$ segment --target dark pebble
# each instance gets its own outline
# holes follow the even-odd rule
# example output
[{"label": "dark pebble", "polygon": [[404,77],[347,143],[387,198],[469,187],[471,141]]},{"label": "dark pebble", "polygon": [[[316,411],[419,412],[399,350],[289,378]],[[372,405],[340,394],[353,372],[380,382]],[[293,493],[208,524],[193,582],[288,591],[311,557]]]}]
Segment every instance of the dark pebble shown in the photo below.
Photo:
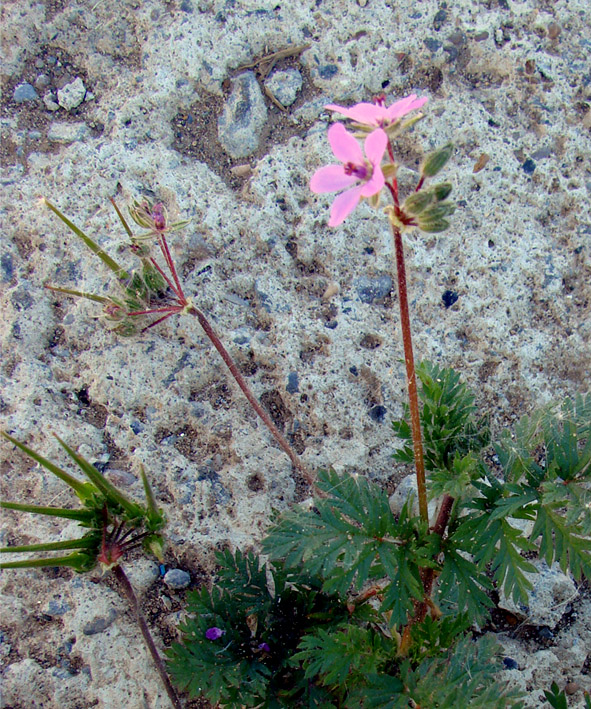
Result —
[{"label": "dark pebble", "polygon": [[349,368],[349,372],[355,376],[358,376],[358,370],[356,366],[352,366]]},{"label": "dark pebble", "polygon": [[433,19],[433,27],[435,31],[439,31],[445,22],[447,18],[447,12],[441,8],[435,15]]},{"label": "dark pebble", "polygon": [[526,174],[533,174],[536,168],[536,163],[530,158],[529,158],[523,163],[522,168]]},{"label": "dark pebble", "polygon": [[376,405],[370,409],[369,414],[370,418],[375,422],[382,423],[384,419],[387,410],[384,406],[380,405]]},{"label": "dark pebble", "polygon": [[442,295],[442,300],[446,308],[451,307],[459,298],[459,294],[454,291],[450,290],[446,290]]},{"label": "dark pebble", "polygon": [[338,66],[334,64],[328,64],[318,68],[318,73],[321,79],[329,79],[338,73]]},{"label": "dark pebble", "polygon": [[286,391],[291,394],[299,392],[299,385],[298,374],[295,372],[290,372],[288,375],[288,382],[286,387]]},{"label": "dark pebble", "polygon": [[12,255],[8,253],[4,253],[0,258],[0,268],[3,273],[3,281],[7,282],[11,281],[14,273],[14,269]]},{"label": "dark pebble", "polygon": [[434,53],[438,51],[442,47],[442,43],[434,38],[429,37],[423,40],[424,44],[429,50],[430,52]]},{"label": "dark pebble", "polygon": [[393,283],[391,277],[386,275],[371,278],[363,276],[356,280],[355,284],[356,290],[360,300],[364,303],[369,304],[377,300],[387,297],[392,289]]},{"label": "dark pebble", "polygon": [[88,636],[104,632],[113,622],[118,614],[112,608],[107,618],[98,616],[84,626],[82,630],[84,635]]},{"label": "dark pebble", "polygon": [[538,629],[538,634],[541,638],[550,640],[554,638],[554,634],[550,628],[546,626],[543,626]]},{"label": "dark pebble", "polygon": [[448,55],[447,61],[450,63],[456,60],[459,54],[458,50],[455,46],[451,45],[446,45],[444,48],[444,53],[445,51]]},{"label": "dark pebble", "polygon": [[329,329],[336,329],[338,325],[338,321],[336,320],[330,320],[325,323],[325,327]]},{"label": "dark pebble", "polygon": [[513,659],[509,657],[505,657],[504,659],[503,657],[503,663],[506,669],[518,669],[518,663]]}]

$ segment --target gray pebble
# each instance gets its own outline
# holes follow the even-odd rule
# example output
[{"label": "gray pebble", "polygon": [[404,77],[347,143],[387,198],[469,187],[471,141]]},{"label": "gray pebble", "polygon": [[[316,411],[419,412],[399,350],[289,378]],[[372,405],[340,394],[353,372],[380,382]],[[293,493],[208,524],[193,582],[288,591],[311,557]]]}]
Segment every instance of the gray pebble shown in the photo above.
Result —
[{"label": "gray pebble", "polygon": [[49,127],[47,136],[50,141],[61,143],[70,143],[78,141],[82,141],[91,133],[88,127],[84,122],[72,123],[53,122]]},{"label": "gray pebble", "polygon": [[189,573],[179,569],[171,569],[164,575],[164,583],[169,587],[173,589],[182,589],[188,587],[191,581],[191,578]]},{"label": "gray pebble", "polygon": [[47,87],[51,82],[50,77],[46,74],[40,74],[35,81],[35,87],[38,89],[43,89]]},{"label": "gray pebble", "polygon": [[369,304],[377,300],[387,297],[392,289],[393,283],[391,277],[387,275],[372,277],[363,276],[355,280],[354,283],[359,299],[363,302]]},{"label": "gray pebble", "polygon": [[79,106],[84,100],[86,93],[86,89],[80,77],[77,77],[73,82],[66,84],[63,88],[58,90],[57,94],[58,98],[58,102],[61,107],[69,111]]},{"label": "gray pebble", "polygon": [[261,132],[267,118],[267,109],[259,86],[254,73],[250,71],[242,74],[234,79],[230,96],[218,121],[218,134],[220,142],[228,154],[235,159],[249,156],[257,150]]},{"label": "gray pebble", "polygon": [[265,82],[265,86],[282,105],[287,107],[293,104],[296,99],[298,93],[301,89],[303,84],[302,74],[293,67],[284,71],[278,71],[273,73],[269,79]]},{"label": "gray pebble", "polygon": [[15,87],[14,91],[13,98],[16,103],[20,103],[28,101],[32,101],[38,99],[39,97],[35,89],[31,84],[27,83],[23,83]]},{"label": "gray pebble", "polygon": [[54,94],[50,91],[45,94],[43,98],[43,102],[45,106],[48,110],[53,112],[59,110],[59,105],[55,99]]},{"label": "gray pebble", "polygon": [[88,636],[104,632],[114,621],[117,615],[116,609],[111,609],[107,617],[98,616],[84,626],[82,630],[84,635],[88,635]]}]

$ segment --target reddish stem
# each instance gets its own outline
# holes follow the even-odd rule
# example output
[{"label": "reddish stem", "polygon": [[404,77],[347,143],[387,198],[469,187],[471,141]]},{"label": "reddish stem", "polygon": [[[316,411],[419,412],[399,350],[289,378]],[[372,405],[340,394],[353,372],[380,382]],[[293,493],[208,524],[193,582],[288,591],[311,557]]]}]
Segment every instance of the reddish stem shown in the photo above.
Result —
[{"label": "reddish stem", "polygon": [[159,232],[159,240],[160,246],[167,264],[176,284],[176,290],[179,298],[184,306],[187,302],[181,285],[173,262],[169,250],[164,233]]},{"label": "reddish stem", "polygon": [[182,709],[182,705],[170,680],[167,673],[163,662],[157,649],[146,621],[140,609],[137,597],[129,580],[122,567],[118,565],[114,567],[113,571],[122,589],[123,593],[129,602],[137,621],[144,639],[164,686],[172,705],[176,709]]},{"label": "reddish stem", "polygon": [[421,518],[428,522],[428,512],[426,490],[424,462],[416,379],[409,312],[407,290],[405,264],[401,232],[398,227],[392,225],[394,240],[397,271],[399,304],[408,389],[414,455],[417,481],[419,510]]},{"label": "reddish stem", "polygon": [[425,178],[426,177],[422,176],[421,177],[415,188],[415,192],[417,192],[422,188]]},{"label": "reddish stem", "polygon": [[216,334],[203,313],[193,305],[186,311],[196,317],[210,340],[222,358],[236,382],[255,411],[267,427],[283,451],[287,454],[294,466],[304,477],[310,486],[315,487],[315,479],[312,473],[307,469],[284,437],[277,428],[266,411],[261,406],[251,391],[242,375],[233,360]]},{"label": "reddish stem", "polygon": [[182,298],[181,293],[177,292],[176,288],[166,274],[159,265],[153,257],[150,257],[150,261],[159,273],[165,280],[171,289],[180,301]]}]

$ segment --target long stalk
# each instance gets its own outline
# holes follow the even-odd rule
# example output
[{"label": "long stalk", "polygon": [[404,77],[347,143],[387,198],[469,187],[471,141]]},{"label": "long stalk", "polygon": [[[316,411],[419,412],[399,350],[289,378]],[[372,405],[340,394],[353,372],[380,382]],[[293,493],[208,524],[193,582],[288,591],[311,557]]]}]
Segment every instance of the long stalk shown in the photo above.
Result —
[{"label": "long stalk", "polygon": [[408,302],[405,265],[401,231],[397,226],[392,225],[394,240],[398,287],[400,316],[403,340],[408,390],[413,446],[417,481],[419,510],[421,518],[428,522],[428,512],[423,451],[417,390],[416,374],[414,361]]},{"label": "long stalk", "polygon": [[287,454],[294,466],[303,476],[311,487],[315,487],[315,477],[304,465],[298,456],[277,428],[266,411],[260,405],[228,352],[218,337],[205,316],[199,309],[192,305],[187,309],[188,313],[196,317],[210,340],[222,358],[236,382],[255,411],[267,427],[283,451]]},{"label": "long stalk", "polygon": [[155,644],[146,621],[140,609],[138,601],[132,586],[125,572],[121,566],[118,565],[114,567],[113,571],[121,587],[124,594],[131,606],[146,644],[174,709],[182,709],[181,703],[166,671],[164,664]]}]

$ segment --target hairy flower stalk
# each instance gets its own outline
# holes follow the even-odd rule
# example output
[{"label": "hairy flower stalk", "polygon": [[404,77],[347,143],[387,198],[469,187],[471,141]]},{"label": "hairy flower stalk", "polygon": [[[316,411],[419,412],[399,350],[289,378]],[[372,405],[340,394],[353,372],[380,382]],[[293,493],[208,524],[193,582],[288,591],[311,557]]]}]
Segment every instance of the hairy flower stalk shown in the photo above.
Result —
[{"label": "hairy flower stalk", "polygon": [[397,273],[400,317],[403,341],[411,422],[418,494],[419,513],[422,519],[428,522],[428,510],[426,488],[424,460],[416,378],[408,302],[405,264],[401,231],[397,226],[392,225]]}]

